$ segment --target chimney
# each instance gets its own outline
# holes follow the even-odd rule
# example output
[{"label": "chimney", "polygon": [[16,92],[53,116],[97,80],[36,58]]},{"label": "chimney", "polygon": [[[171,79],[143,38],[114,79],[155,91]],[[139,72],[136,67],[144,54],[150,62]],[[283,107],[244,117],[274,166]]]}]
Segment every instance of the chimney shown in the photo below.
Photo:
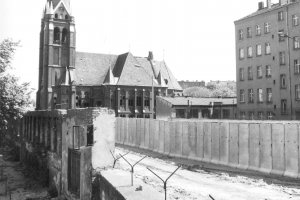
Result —
[{"label": "chimney", "polygon": [[148,56],[148,60],[151,61],[154,59],[153,54],[153,52],[151,51],[149,51]]},{"label": "chimney", "polygon": [[264,7],[264,2],[259,2],[258,5],[258,10],[262,10]]},{"label": "chimney", "polygon": [[270,9],[271,7],[271,0],[267,0],[266,4],[267,2],[267,8]]}]

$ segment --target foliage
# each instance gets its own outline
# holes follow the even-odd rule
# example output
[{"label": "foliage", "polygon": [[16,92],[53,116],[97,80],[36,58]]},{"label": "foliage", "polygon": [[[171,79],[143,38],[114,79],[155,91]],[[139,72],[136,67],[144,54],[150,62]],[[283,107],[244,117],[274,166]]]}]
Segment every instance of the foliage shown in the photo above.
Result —
[{"label": "foliage", "polygon": [[221,82],[209,82],[206,87],[196,87],[186,88],[183,92],[185,96],[200,97],[236,97],[236,84],[233,82],[227,82],[229,83]]},{"label": "foliage", "polygon": [[11,65],[12,59],[17,47],[19,46],[19,42],[14,42],[9,39],[4,39],[0,44],[0,133],[6,130],[9,121],[13,119],[17,119],[21,117],[24,112],[25,112],[27,107],[31,104],[30,95],[33,90],[29,87],[29,83],[24,83],[20,84],[18,78],[8,72],[12,68]]},{"label": "foliage", "polygon": [[183,92],[184,96],[200,97],[210,97],[211,95],[211,91],[205,87],[189,87],[191,88],[186,88]]}]

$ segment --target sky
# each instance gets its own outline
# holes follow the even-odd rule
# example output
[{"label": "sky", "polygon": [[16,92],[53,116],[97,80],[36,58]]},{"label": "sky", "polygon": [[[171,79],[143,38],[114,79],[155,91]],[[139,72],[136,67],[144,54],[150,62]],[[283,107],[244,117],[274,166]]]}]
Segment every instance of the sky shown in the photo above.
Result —
[{"label": "sky", "polygon": [[[235,80],[235,65],[235,34],[234,21],[239,19],[257,10],[259,0],[217,0],[213,1],[193,0],[88,0],[81,1],[76,0],[71,0],[72,14],[75,18],[76,28],[76,50],[85,52],[115,54],[120,54],[130,51],[134,56],[146,57],[149,51],[153,51],[155,60],[165,60],[177,80],[205,81],[216,80]],[[42,14],[46,0],[0,0],[0,41],[6,38],[11,38],[16,41],[21,40],[21,47],[18,48],[13,61],[14,73],[21,78],[21,81],[31,82],[31,86],[37,90],[38,83],[39,47],[39,36]],[[277,3],[278,1],[273,0],[272,3]]]}]

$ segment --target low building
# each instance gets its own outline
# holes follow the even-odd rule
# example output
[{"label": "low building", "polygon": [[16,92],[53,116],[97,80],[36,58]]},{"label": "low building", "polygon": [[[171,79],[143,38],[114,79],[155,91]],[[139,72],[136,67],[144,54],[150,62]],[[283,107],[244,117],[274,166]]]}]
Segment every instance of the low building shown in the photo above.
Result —
[{"label": "low building", "polygon": [[157,97],[157,109],[156,111],[157,115],[157,119],[168,119],[181,118],[192,119],[190,118],[199,119],[205,118],[212,119],[236,119],[236,109],[237,105],[236,98],[204,98],[182,97]]}]

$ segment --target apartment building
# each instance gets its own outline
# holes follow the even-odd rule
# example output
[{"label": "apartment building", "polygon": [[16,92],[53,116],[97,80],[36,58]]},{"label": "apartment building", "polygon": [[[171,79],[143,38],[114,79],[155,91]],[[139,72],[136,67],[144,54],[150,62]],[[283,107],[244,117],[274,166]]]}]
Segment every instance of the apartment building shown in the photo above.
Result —
[{"label": "apartment building", "polygon": [[300,19],[300,4],[299,0],[280,0],[279,3],[274,4],[269,0],[266,1],[266,7],[263,2],[259,2],[257,11],[241,19],[235,21],[236,41],[236,67],[237,89],[237,111],[240,119],[279,120],[296,120],[300,119]]}]

